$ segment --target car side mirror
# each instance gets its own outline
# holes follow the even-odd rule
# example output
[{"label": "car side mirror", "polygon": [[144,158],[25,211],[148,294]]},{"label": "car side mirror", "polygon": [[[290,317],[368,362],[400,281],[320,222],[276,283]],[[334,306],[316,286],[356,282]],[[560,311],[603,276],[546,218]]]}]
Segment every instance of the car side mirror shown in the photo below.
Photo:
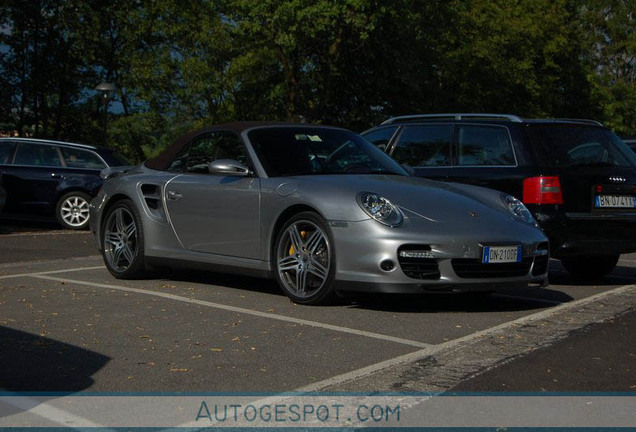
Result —
[{"label": "car side mirror", "polygon": [[100,177],[105,180],[113,178],[133,169],[136,166],[115,166],[111,167],[105,168],[100,171]]},{"label": "car side mirror", "polygon": [[231,159],[219,159],[210,163],[208,169],[211,174],[214,174],[227,176],[246,177],[251,175],[251,171],[248,167],[241,163],[235,160]]}]

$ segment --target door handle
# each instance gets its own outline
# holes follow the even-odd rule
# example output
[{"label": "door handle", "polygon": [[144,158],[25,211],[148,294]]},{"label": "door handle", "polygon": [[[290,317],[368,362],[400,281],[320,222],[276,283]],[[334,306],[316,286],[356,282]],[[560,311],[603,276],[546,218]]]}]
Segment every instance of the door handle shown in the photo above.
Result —
[{"label": "door handle", "polygon": [[63,175],[61,175],[56,173],[52,173],[51,176],[53,178],[64,180],[66,177]]},{"label": "door handle", "polygon": [[182,198],[183,196],[182,194],[178,192],[173,190],[169,190],[167,193],[167,196],[169,200],[178,200]]}]

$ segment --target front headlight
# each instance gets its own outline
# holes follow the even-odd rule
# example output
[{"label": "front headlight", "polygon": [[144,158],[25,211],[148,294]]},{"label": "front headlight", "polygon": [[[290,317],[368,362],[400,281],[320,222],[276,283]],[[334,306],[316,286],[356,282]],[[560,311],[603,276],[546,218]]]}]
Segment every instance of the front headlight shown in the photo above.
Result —
[{"label": "front headlight", "polygon": [[504,204],[513,215],[524,222],[531,225],[536,226],[537,224],[532,215],[525,205],[519,200],[513,196],[501,193],[501,199]]},{"label": "front headlight", "polygon": [[397,227],[402,223],[403,217],[400,210],[386,198],[378,194],[367,192],[363,192],[358,195],[357,200],[361,208],[371,217],[382,224],[392,227]]}]

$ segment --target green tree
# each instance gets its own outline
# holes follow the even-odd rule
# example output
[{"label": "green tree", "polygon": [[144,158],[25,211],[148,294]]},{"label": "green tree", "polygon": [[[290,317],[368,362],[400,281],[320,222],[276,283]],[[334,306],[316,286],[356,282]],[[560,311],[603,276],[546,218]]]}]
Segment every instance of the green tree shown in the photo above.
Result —
[{"label": "green tree", "polygon": [[526,0],[522,1],[494,0],[455,1],[459,18],[454,22],[452,35],[443,41],[447,48],[447,54],[440,65],[441,75],[440,86],[448,96],[444,108],[450,110],[486,112],[508,112],[531,116],[584,116],[588,111],[589,87],[579,61],[580,49],[576,2],[569,0]]},{"label": "green tree", "polygon": [[636,2],[629,0],[586,0],[581,8],[584,40],[586,44],[585,59],[589,72],[589,80],[593,86],[592,99],[597,109],[598,114],[605,124],[621,134],[631,135],[636,134],[636,34],[634,30],[636,23]]},{"label": "green tree", "polygon": [[[401,68],[408,69],[412,56],[402,56],[403,48],[416,43],[427,53],[417,18],[427,17],[423,12],[431,9],[431,2],[419,1],[397,1],[393,2],[352,0],[338,2],[327,0],[312,1],[306,0],[281,1],[277,0],[229,0],[226,5],[226,14],[230,21],[236,45],[244,47],[232,60],[230,71],[233,81],[236,116],[240,118],[274,118],[292,120],[304,117],[312,121],[335,123],[348,126],[367,124],[376,119],[383,106],[393,103],[386,98],[391,95],[378,89],[383,85],[395,89],[399,85],[391,85],[396,73],[389,72]],[[409,37],[409,42],[405,44],[401,37]]]},{"label": "green tree", "polygon": [[93,143],[103,143],[104,112],[94,87],[101,82],[115,83],[116,91],[109,115],[108,143],[137,161],[156,151],[181,130],[229,120],[300,120],[334,124],[361,130],[390,116],[408,113],[460,111],[510,112],[528,116],[597,117],[621,133],[634,133],[636,126],[634,76],[634,2],[626,0],[450,0],[439,3],[425,0],[217,0],[113,0],[105,3],[99,0],[0,0],[0,97],[9,102],[0,107],[0,123],[5,128],[15,127],[23,134]]},{"label": "green tree", "polygon": [[0,44],[4,47],[0,62],[0,72],[3,78],[2,90],[11,109],[4,121],[10,120],[21,134],[28,132],[35,135],[57,138],[70,138],[76,136],[77,130],[85,130],[85,126],[92,122],[91,117],[77,108],[85,103],[84,88],[92,81],[91,68],[92,57],[87,50],[91,30],[86,25],[83,7],[64,0],[5,0],[0,6],[3,30],[0,34]]}]

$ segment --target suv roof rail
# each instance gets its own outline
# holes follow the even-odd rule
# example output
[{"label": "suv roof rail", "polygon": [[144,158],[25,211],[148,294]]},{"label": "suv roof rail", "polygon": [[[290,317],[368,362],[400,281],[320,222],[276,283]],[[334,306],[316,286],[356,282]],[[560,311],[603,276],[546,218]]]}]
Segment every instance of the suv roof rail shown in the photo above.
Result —
[{"label": "suv roof rail", "polygon": [[577,123],[589,124],[593,125],[602,126],[604,125],[600,122],[596,120],[590,119],[568,118],[554,118],[549,120]]},{"label": "suv roof rail", "polygon": [[459,120],[471,118],[474,119],[484,118],[491,119],[501,119],[513,122],[521,122],[524,120],[520,117],[515,115],[507,114],[477,113],[441,113],[437,114],[421,114],[400,116],[389,118],[381,124],[390,124],[398,121],[407,120],[420,120],[450,118],[450,119]]},{"label": "suv roof rail", "polygon": [[29,142],[32,143],[53,144],[58,145],[65,145],[71,147],[79,147],[87,149],[93,150],[97,149],[97,146],[85,144],[69,142],[60,141],[47,139],[34,138],[20,137],[1,137],[0,140],[5,141]]}]

